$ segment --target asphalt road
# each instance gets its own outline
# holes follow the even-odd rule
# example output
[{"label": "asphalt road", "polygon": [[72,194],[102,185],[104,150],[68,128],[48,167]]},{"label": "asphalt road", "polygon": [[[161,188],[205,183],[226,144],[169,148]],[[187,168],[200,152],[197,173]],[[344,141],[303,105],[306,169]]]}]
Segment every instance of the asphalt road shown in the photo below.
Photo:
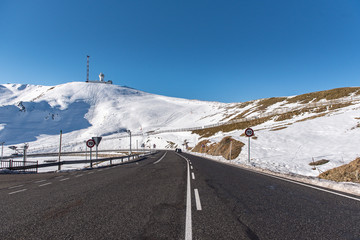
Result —
[{"label": "asphalt road", "polygon": [[61,173],[0,175],[0,239],[221,239],[360,239],[360,228],[356,226],[360,221],[360,201],[318,190],[286,181],[182,153],[178,155],[172,151],[162,151],[140,162],[105,168]]}]

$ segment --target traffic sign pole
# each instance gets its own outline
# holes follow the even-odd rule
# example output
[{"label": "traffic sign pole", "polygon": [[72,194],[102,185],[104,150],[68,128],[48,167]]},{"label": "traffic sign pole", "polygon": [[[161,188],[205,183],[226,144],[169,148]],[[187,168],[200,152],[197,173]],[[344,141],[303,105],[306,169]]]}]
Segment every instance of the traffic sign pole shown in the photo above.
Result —
[{"label": "traffic sign pole", "polygon": [[250,137],[248,137],[248,163],[250,163]]},{"label": "traffic sign pole", "polygon": [[92,158],[92,149],[95,145],[96,144],[94,140],[93,139],[89,139],[86,143],[87,147],[91,148],[90,149],[90,165],[91,169],[93,167]]},{"label": "traffic sign pole", "polygon": [[254,134],[254,130],[250,128],[248,128],[245,130],[245,134],[248,138],[248,163],[250,163],[250,139]]},{"label": "traffic sign pole", "polygon": [[90,167],[92,168],[93,167],[92,158],[92,148],[90,148]]},{"label": "traffic sign pole", "polygon": [[98,160],[98,146],[100,143],[102,139],[102,137],[92,137],[92,139],[94,142],[96,146],[96,160]]}]

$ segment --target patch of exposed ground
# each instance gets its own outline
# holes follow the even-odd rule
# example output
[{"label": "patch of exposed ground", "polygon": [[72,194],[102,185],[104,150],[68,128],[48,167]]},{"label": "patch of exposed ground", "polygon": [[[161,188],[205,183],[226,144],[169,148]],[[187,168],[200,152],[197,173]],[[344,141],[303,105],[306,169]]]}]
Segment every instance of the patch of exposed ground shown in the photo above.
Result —
[{"label": "patch of exposed ground", "polygon": [[165,147],[166,149],[170,148],[171,149],[176,148],[178,145],[175,143],[171,141],[167,141],[167,145]]},{"label": "patch of exposed ground", "polygon": [[308,164],[311,166],[317,166],[325,164],[329,162],[329,160],[323,159],[322,160],[314,161]]},{"label": "patch of exposed ground", "polygon": [[204,153],[215,156],[221,156],[229,160],[237,158],[238,156],[241,152],[242,148],[245,144],[241,142],[234,139],[230,137],[225,137],[218,143],[212,143],[211,145],[209,140],[204,140],[200,142],[194,147],[192,151],[195,152]]},{"label": "patch of exposed ground", "polygon": [[302,103],[304,104],[313,101],[317,102],[323,99],[330,100],[332,100],[350,96],[350,94],[354,93],[358,96],[360,88],[358,87],[348,87],[346,88],[339,88],[323,91],[309,93],[296,96],[292,98],[288,98],[287,101],[289,103]]},{"label": "patch of exposed ground", "polygon": [[[304,121],[324,116],[330,111],[349,106],[352,103],[342,103],[338,104],[335,104],[327,106],[310,108],[305,108],[271,116],[264,117],[242,122],[225,124],[223,125],[197,130],[191,132],[197,134],[203,137],[208,137],[212,136],[218,132],[222,131],[223,132],[229,132],[234,130],[245,129],[249,127],[253,127],[273,119],[274,121],[279,122],[291,119],[297,116],[300,116],[306,113],[318,113],[310,117],[299,120],[297,121]],[[238,117],[234,118],[237,119]]]},{"label": "patch of exposed ground", "polygon": [[273,98],[268,98],[260,100],[258,103],[258,110],[265,110],[270,106],[275,104],[279,102],[281,102],[287,99],[286,97],[271,97]]},{"label": "patch of exposed ground", "polygon": [[355,160],[349,163],[333,169],[331,169],[319,175],[319,178],[324,179],[330,180],[338,182],[353,182],[360,183],[359,179],[360,165],[360,158],[356,158]]},{"label": "patch of exposed ground", "polygon": [[263,118],[260,118],[249,121],[244,122],[234,123],[208,128],[197,130],[191,132],[199,135],[202,137],[208,137],[212,136],[218,132],[222,131],[223,132],[229,132],[234,130],[243,129],[254,126],[259,125],[271,119],[271,117],[267,117]]}]

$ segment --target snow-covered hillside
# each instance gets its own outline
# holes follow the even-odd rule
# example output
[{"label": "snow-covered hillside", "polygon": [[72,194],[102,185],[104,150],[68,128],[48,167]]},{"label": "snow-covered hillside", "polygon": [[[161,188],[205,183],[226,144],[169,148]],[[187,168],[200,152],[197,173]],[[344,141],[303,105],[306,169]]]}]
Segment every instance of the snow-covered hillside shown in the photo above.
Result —
[{"label": "snow-covered hillside", "polygon": [[[129,138],[125,131],[130,129],[133,134],[132,143],[134,147],[144,144],[148,147],[167,148],[182,147],[185,139],[192,148],[200,141],[206,139],[215,144],[228,136],[245,144],[240,155],[232,162],[247,163],[247,139],[244,135],[244,128],[251,126],[255,131],[255,138],[251,139],[251,163],[255,166],[281,172],[315,176],[320,172],[352,161],[359,155],[358,146],[360,139],[360,117],[359,88],[340,89],[289,97],[264,99],[243,103],[233,103],[229,104],[174,98],[156,95],[125,87],[107,84],[74,82],[56,86],[41,86],[10,84],[0,85],[0,142],[4,141],[6,146],[30,143],[29,152],[58,151],[59,131],[63,131],[63,150],[84,150],[85,146],[84,141],[94,136],[104,136],[99,149],[116,149],[129,147]],[[308,163],[323,159],[331,161],[314,169]],[[198,131],[182,131],[172,132],[170,130],[199,127]],[[5,147],[5,154],[12,154],[11,150]],[[152,134],[162,130],[162,134]],[[214,157],[221,160],[223,157]]]},{"label": "snow-covered hillside", "polygon": [[[74,82],[50,87],[13,84],[0,85],[0,139],[8,144],[19,144],[30,141],[33,147],[45,147],[53,143],[52,138],[62,130],[64,134],[64,141],[81,142],[93,136],[108,136],[121,133],[128,129],[135,133],[144,133],[155,130],[200,126],[218,122],[221,117],[217,114],[225,104],[220,103],[181,99],[161,96],[147,93],[129,88],[106,84]],[[119,145],[108,143],[114,147]]]}]

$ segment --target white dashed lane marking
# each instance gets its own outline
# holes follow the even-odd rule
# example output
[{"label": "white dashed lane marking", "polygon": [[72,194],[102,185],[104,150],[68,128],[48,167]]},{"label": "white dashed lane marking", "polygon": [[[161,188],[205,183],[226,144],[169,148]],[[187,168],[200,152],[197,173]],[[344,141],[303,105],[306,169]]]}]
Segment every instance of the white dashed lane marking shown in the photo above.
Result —
[{"label": "white dashed lane marking", "polygon": [[7,188],[10,190],[11,189],[18,188],[23,186],[25,185],[16,185],[18,186],[14,186]]},{"label": "white dashed lane marking", "polygon": [[20,190],[8,193],[10,195],[22,192],[26,191],[28,189],[22,189]]},{"label": "white dashed lane marking", "polygon": [[64,178],[60,180],[58,181],[65,181],[71,179],[69,178]]},{"label": "white dashed lane marking", "polygon": [[195,199],[196,203],[196,207],[198,211],[202,210],[201,201],[200,203],[200,198],[199,194],[198,189],[194,189]]},{"label": "white dashed lane marking", "polygon": [[195,176],[193,172],[192,173],[192,179],[195,180]]},{"label": "white dashed lane marking", "polygon": [[41,185],[38,186],[41,187],[52,184],[53,183],[49,182]]}]

